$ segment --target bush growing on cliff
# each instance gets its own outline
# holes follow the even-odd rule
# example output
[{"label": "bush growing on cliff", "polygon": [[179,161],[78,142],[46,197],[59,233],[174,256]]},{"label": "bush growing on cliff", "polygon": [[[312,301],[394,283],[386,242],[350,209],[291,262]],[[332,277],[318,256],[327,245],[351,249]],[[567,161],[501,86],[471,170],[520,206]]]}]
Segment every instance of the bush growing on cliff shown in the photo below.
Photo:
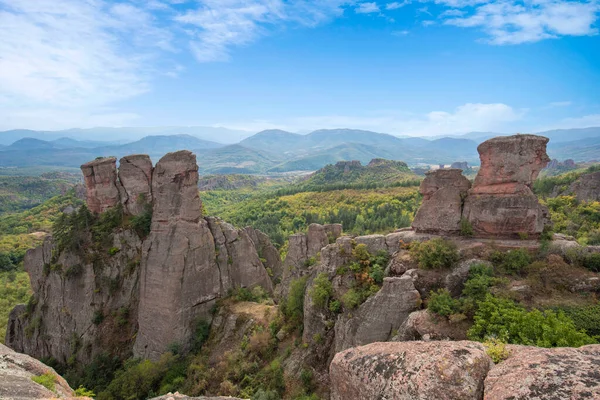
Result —
[{"label": "bush growing on cliff", "polygon": [[596,343],[594,339],[581,330],[577,330],[573,321],[561,312],[556,313],[550,310],[542,311],[535,309],[529,311],[510,300],[495,297],[488,293],[485,300],[479,303],[479,307],[474,318],[474,324],[468,332],[468,337],[472,340],[483,341],[489,338],[495,338],[507,343],[538,346],[539,347],[578,347],[583,345]]},{"label": "bush growing on cliff", "polygon": [[443,316],[448,317],[459,312],[460,308],[460,302],[457,300],[452,298],[448,290],[446,289],[440,289],[436,292],[431,291],[427,306],[428,310],[436,314]]},{"label": "bush growing on cliff", "polygon": [[529,252],[524,248],[517,249],[506,252],[495,251],[490,257],[490,261],[502,271],[506,273],[517,274],[522,273],[528,265],[532,262],[532,258]]},{"label": "bush growing on cliff", "polygon": [[425,269],[440,269],[451,268],[459,261],[460,257],[456,245],[448,240],[440,238],[436,238],[425,242],[412,242],[410,249],[410,254],[413,259],[417,261],[420,268]]},{"label": "bush growing on cliff", "polygon": [[321,273],[313,280],[313,285],[310,291],[311,296],[314,306],[320,308],[326,308],[328,304],[329,300],[333,294],[333,287],[326,273]]},{"label": "bush growing on cliff", "polygon": [[281,310],[285,317],[287,323],[294,329],[302,330],[303,324],[303,318],[304,296],[306,288],[307,277],[303,277],[292,281],[290,285],[289,295],[281,302]]}]

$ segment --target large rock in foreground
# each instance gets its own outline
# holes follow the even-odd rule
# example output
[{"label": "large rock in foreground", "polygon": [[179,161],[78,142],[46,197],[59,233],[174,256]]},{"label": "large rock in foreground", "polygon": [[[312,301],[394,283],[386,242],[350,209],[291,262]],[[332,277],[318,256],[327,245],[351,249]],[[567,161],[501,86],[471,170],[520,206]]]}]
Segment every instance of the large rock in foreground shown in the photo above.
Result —
[{"label": "large rock in foreground", "polygon": [[485,380],[485,400],[503,400],[526,399],[546,400],[561,399],[600,399],[600,345],[591,345],[578,348],[560,348],[548,349],[531,347],[511,346],[513,355],[492,369]]},{"label": "large rock in foreground", "polygon": [[391,399],[404,400],[414,399],[457,400],[480,400],[483,396],[485,377],[493,364],[482,345],[474,342],[462,341],[458,342],[435,342],[375,343],[337,353],[330,366],[330,375],[332,392],[331,400]]},{"label": "large rock in foreground", "polygon": [[508,237],[523,235],[535,237],[542,233],[548,214],[547,208],[541,206],[531,190],[531,186],[541,170],[551,161],[546,153],[547,138],[533,135],[513,135],[515,136],[493,138],[478,146],[481,162],[481,167],[464,204],[463,215],[470,223],[476,236]]},{"label": "large rock in foreground", "polygon": [[[9,400],[55,399],[56,398],[70,398],[75,396],[73,390],[69,387],[68,383],[51,368],[37,360],[27,355],[18,353],[1,344],[0,345],[0,399]],[[39,384],[33,381],[32,377],[46,375],[54,380],[54,392]]]},{"label": "large rock in foreground", "polygon": [[422,182],[420,187],[420,191],[423,196],[423,204],[419,209],[412,224],[413,228],[419,232],[448,233],[458,233],[460,230],[463,202],[471,185],[470,181],[462,175],[460,169],[440,169],[428,173]]}]

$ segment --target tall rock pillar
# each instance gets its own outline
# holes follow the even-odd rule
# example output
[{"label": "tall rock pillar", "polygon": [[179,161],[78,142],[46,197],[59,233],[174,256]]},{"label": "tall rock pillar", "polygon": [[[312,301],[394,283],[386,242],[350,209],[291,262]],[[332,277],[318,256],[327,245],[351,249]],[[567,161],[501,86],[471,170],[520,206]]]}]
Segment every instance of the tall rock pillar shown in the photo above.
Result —
[{"label": "tall rock pillar", "polygon": [[548,212],[539,203],[531,187],[541,170],[551,161],[546,152],[548,138],[534,135],[513,135],[515,136],[493,138],[479,145],[478,150],[481,161],[481,167],[465,202],[463,216],[472,224],[476,236],[505,237],[516,236],[520,234],[535,237],[542,233]]},{"label": "tall rock pillar", "polygon": [[87,206],[93,213],[101,213],[120,203],[120,184],[117,178],[116,158],[111,157],[94,160],[80,166],[84,176],[86,190]]}]

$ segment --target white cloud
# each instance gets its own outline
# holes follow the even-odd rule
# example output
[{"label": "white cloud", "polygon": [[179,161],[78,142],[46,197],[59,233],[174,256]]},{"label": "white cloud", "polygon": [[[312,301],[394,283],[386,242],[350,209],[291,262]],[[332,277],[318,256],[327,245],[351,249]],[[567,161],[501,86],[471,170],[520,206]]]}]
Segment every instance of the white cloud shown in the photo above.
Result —
[{"label": "white cloud", "polygon": [[397,31],[393,31],[392,34],[394,36],[405,36],[409,34],[411,32],[407,30],[395,30]]},{"label": "white cloud", "polygon": [[387,3],[385,8],[387,9],[385,10],[395,10],[403,7],[407,5],[411,4],[411,0],[405,0],[401,2],[395,2]]},{"label": "white cloud", "polygon": [[572,105],[572,102],[570,101],[561,101],[559,102],[551,102],[548,106],[553,108],[556,107],[567,107]]},{"label": "white cloud", "polygon": [[351,2],[344,0],[299,0],[292,2],[286,2],[282,0],[199,0],[197,7],[175,17],[176,21],[188,27],[187,32],[191,38],[190,47],[199,62],[224,61],[229,59],[231,47],[248,45],[267,33],[269,27],[284,23],[294,23],[306,26],[314,26],[329,20],[342,14],[344,10],[343,6]]},{"label": "white cloud", "polygon": [[[497,1],[489,1],[484,4],[476,5],[473,13],[461,17],[445,19],[445,24],[468,28],[479,28],[488,34],[490,44],[502,45],[526,43],[565,36],[582,36],[595,35],[599,32],[594,26],[600,7],[596,0],[588,2],[580,2],[565,0],[533,0],[524,2],[512,0]],[[456,7],[473,6],[472,2],[454,1],[443,1],[446,5]]]},{"label": "white cloud", "polygon": [[501,103],[491,104],[469,103],[461,106],[452,111],[434,111],[419,115],[402,112],[382,112],[361,116],[330,115],[320,116],[309,116],[275,121],[271,120],[256,120],[231,124],[220,124],[231,128],[251,130],[257,130],[277,128],[293,131],[307,131],[326,128],[336,128],[345,127],[397,134],[420,135],[433,135],[463,133],[473,131],[501,131],[510,130],[511,124],[521,121],[526,112],[522,110],[517,110],[507,105]]},{"label": "white cloud", "polygon": [[543,130],[556,129],[584,128],[592,127],[596,127],[600,126],[600,114],[590,114],[580,117],[571,117],[563,119],[556,124],[551,125],[551,126]]},{"label": "white cloud", "polygon": [[435,24],[435,21],[431,20],[426,20],[421,22],[424,27],[428,27]]},{"label": "white cloud", "polygon": [[366,2],[365,3],[361,3],[355,7],[355,12],[360,14],[379,13],[380,9],[376,2]]},{"label": "white cloud", "polygon": [[462,10],[456,9],[448,9],[450,10],[446,10],[439,15],[440,18],[453,17],[460,17],[466,14],[466,12]]}]

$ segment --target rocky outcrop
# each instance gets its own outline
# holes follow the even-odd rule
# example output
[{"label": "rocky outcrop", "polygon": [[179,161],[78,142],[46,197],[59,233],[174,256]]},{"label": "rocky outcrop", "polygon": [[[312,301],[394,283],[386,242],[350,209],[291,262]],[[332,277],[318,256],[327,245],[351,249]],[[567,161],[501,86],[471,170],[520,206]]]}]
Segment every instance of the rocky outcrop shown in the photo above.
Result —
[{"label": "rocky outcrop", "polygon": [[283,263],[283,270],[281,283],[277,292],[279,296],[286,296],[291,282],[293,280],[308,274],[310,266],[316,264],[316,259],[319,252],[332,241],[334,241],[342,235],[342,224],[333,224],[321,225],[313,223],[309,225],[307,233],[300,233],[292,235],[289,238],[287,255]]},{"label": "rocky outcrop", "polygon": [[444,233],[460,233],[463,203],[471,184],[461,173],[461,169],[440,169],[434,171],[428,172],[420,187],[420,191],[423,196],[423,202],[415,217],[412,225],[415,230],[419,232]]},{"label": "rocky outcrop", "polygon": [[[274,290],[268,271],[282,270],[278,255],[266,236],[259,231],[240,230],[217,218],[203,217],[197,188],[198,176],[195,156],[188,151],[166,154],[153,169],[146,156],[131,156],[122,158],[119,182],[112,160],[90,163],[88,178],[88,204],[97,205],[94,211],[106,210],[109,205],[116,206],[121,200],[125,211],[134,215],[141,211],[138,206],[148,201],[152,209],[152,221],[148,237],[140,237],[136,231],[119,228],[112,232],[107,232],[109,243],[92,243],[91,232],[81,232],[89,244],[75,249],[58,251],[51,237],[42,246],[27,253],[23,264],[30,276],[34,294],[28,306],[17,306],[12,312],[7,331],[6,342],[10,347],[38,358],[53,358],[62,364],[75,361],[84,366],[100,353],[108,353],[125,359],[133,353],[138,357],[156,358],[175,342],[186,351],[197,322],[201,319],[211,321],[211,310],[217,300],[236,288],[261,286],[268,294]],[[106,187],[117,190],[117,196],[104,196]],[[113,182],[113,186],[99,186],[97,182]],[[258,254],[262,249],[265,259]],[[101,176],[111,178],[95,179]]]},{"label": "rocky outcrop", "polygon": [[132,155],[120,158],[119,165],[118,176],[122,189],[120,195],[120,199],[126,212],[132,215],[138,215],[145,211],[145,206],[152,203],[152,175],[153,167],[149,155]]},{"label": "rocky outcrop", "polygon": [[389,340],[411,313],[421,307],[421,298],[419,293],[414,287],[412,279],[408,276],[403,277],[391,277],[385,278],[381,289],[364,303],[352,314],[340,316],[335,325],[335,351],[339,352],[348,348],[376,342],[380,342]]},{"label": "rocky outcrop", "polygon": [[86,189],[87,205],[90,210],[95,213],[99,213],[103,212],[109,208],[116,206],[120,202],[119,183],[117,179],[116,158],[112,157],[100,158],[82,165],[81,168],[84,178]]},{"label": "rocky outcrop", "polygon": [[600,172],[592,172],[594,173],[585,174],[580,177],[570,185],[568,189],[556,195],[573,195],[580,201],[588,201],[586,202],[600,201]]},{"label": "rocky outcrop", "polygon": [[262,286],[268,291],[272,291],[271,281],[264,266],[261,262],[251,239],[243,230],[238,230],[217,219],[201,219],[201,204],[197,188],[198,168],[195,155],[187,151],[166,154],[156,165],[152,178],[153,216],[151,232],[143,247],[138,330],[133,350],[135,355],[147,358],[158,358],[172,342],[183,344],[185,348],[199,318],[209,319],[211,307],[232,288]]},{"label": "rocky outcrop", "polygon": [[522,234],[537,236],[542,232],[548,213],[540,204],[530,188],[540,172],[550,160],[546,152],[547,138],[533,135],[516,135],[491,139],[478,146],[481,162],[481,167],[464,205],[463,215],[470,222],[476,235],[481,236],[515,236]]},{"label": "rocky outcrop", "polygon": [[469,167],[468,162],[464,161],[460,162],[453,162],[450,167],[450,168],[455,169],[460,169],[464,171],[468,169],[469,169]]},{"label": "rocky outcrop", "polygon": [[413,227],[416,231],[422,233],[449,234],[461,232],[463,219],[465,229],[472,230],[475,235],[481,237],[514,237],[527,235],[533,238],[542,233],[549,211],[540,204],[530,188],[540,172],[550,160],[546,152],[547,138],[533,135],[513,135],[515,136],[493,138],[479,145],[481,167],[472,187],[458,169],[442,169],[428,173],[420,188],[423,198],[423,203],[414,220]]},{"label": "rocky outcrop", "polygon": [[600,398],[600,373],[597,368],[600,363],[600,345],[591,345],[578,348],[559,348],[549,349],[519,346],[509,346],[512,353],[510,357],[493,368],[488,375],[485,381],[485,400],[534,399],[546,400],[555,399],[593,399]]},{"label": "rocky outcrop", "polygon": [[485,378],[493,364],[480,343],[462,341],[460,342],[434,342],[376,343],[346,350],[337,354],[330,365],[331,393],[331,400],[396,399],[415,399],[480,400],[483,396]]},{"label": "rocky outcrop", "polygon": [[283,264],[279,252],[271,242],[268,236],[259,230],[249,227],[244,228],[244,230],[251,239],[257,252],[259,257],[264,264],[269,266],[268,272],[275,284],[279,283],[281,280],[283,272]]},{"label": "rocky outcrop", "polygon": [[[67,382],[51,368],[45,365],[41,362],[27,355],[18,353],[1,344],[0,345],[0,398],[6,400],[27,400],[42,399],[71,398],[75,397],[75,393],[69,386]],[[42,375],[46,375],[54,380],[54,392],[38,383],[35,382],[31,379]]]}]

